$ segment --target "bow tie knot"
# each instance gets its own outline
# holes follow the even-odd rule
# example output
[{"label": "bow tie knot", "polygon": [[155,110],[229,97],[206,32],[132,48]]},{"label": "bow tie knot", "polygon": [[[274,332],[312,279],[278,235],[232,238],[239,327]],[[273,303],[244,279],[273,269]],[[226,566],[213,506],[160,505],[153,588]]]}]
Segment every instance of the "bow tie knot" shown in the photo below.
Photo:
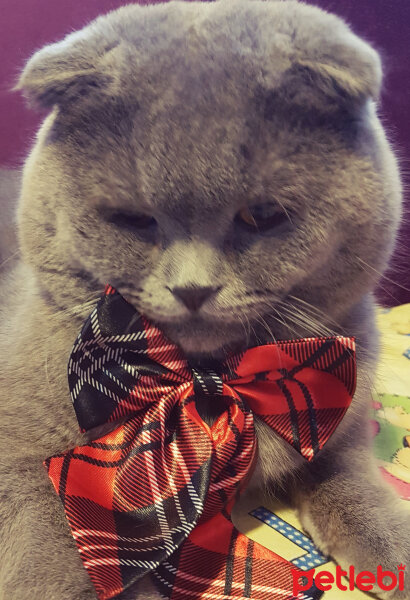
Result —
[{"label": "bow tie knot", "polygon": [[207,370],[203,369],[199,370],[192,368],[193,386],[195,396],[201,397],[202,395],[209,396],[217,395],[219,396],[223,394],[223,382],[222,377],[212,370]]}]

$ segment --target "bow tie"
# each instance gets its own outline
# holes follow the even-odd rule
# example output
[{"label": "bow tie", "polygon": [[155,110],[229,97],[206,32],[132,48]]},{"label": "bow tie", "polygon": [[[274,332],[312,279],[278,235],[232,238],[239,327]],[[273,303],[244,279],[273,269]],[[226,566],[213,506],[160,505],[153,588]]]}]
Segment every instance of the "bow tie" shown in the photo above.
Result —
[{"label": "bow tie", "polygon": [[[239,533],[232,524],[230,514],[236,495],[249,476],[256,453],[255,416],[262,420],[309,461],[316,456],[340,422],[351,401],[355,386],[354,339],[342,337],[302,339],[258,346],[232,356],[213,370],[197,370],[191,367],[179,348],[167,339],[158,328],[144,318],[110,285],[85,324],[76,341],[69,361],[68,378],[74,407],[82,432],[112,422],[112,431],[103,437],[45,460],[49,476],[63,503],[67,518],[84,564],[95,587],[99,599],[122,598],[124,591],[149,572],[162,596],[174,600],[250,598],[256,600],[286,600],[292,598],[292,564]],[[204,396],[218,405],[220,412],[211,427],[202,419],[200,405]],[[315,587],[304,598],[318,599],[321,594]]]}]

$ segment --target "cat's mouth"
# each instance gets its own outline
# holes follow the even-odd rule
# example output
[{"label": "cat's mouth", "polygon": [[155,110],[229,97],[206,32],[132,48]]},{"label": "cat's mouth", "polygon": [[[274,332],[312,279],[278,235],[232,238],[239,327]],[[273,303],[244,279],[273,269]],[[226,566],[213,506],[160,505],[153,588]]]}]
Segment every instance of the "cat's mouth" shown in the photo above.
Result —
[{"label": "cat's mouth", "polygon": [[238,350],[245,347],[247,343],[247,337],[249,333],[240,319],[235,317],[234,310],[227,315],[208,315],[200,311],[182,316],[170,314],[160,314],[150,306],[144,306],[139,296],[134,294],[122,284],[114,284],[121,294],[136,310],[158,326],[170,340],[179,346],[188,357],[200,357],[221,358],[233,350]]},{"label": "cat's mouth", "polygon": [[198,317],[192,317],[181,322],[159,323],[158,324],[170,340],[180,346],[187,356],[198,357],[209,356],[213,358],[219,358],[224,356],[231,351],[239,349],[247,345],[247,332],[241,324],[233,321],[228,322],[219,320],[208,320]]},{"label": "cat's mouth", "polygon": [[158,311],[156,307],[144,305],[139,296],[135,296],[128,290],[119,289],[121,294],[143,315],[160,328],[168,339],[180,347],[185,354],[190,360],[195,359],[202,361],[208,358],[220,360],[225,358],[229,353],[241,351],[251,346],[258,345],[266,335],[266,332],[260,331],[257,323],[251,323],[250,315],[239,314],[232,305],[229,310],[225,308],[221,311],[216,310],[212,314],[202,310],[196,311],[186,311],[184,315],[176,314],[166,311]]}]

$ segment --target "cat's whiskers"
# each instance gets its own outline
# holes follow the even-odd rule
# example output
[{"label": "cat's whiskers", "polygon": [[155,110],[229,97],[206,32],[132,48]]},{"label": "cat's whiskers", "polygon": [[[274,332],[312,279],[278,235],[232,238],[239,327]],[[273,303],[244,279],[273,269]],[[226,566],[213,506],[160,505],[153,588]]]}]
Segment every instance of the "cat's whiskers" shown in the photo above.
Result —
[{"label": "cat's whiskers", "polygon": [[360,263],[363,270],[371,274],[375,273],[380,276],[380,280],[377,284],[378,288],[380,289],[388,296],[397,304],[399,303],[399,299],[388,289],[382,285],[381,281],[385,280],[391,283],[395,286],[408,292],[410,291],[410,289],[394,280],[390,278],[386,275],[369,264],[357,255],[355,255],[356,259]]},{"label": "cat's whiskers", "polygon": [[286,216],[292,225],[293,225],[293,222],[289,213],[283,204],[278,197],[276,200],[283,210]]},{"label": "cat's whiskers", "polygon": [[[314,335],[323,335],[323,337],[332,337],[342,335],[351,335],[348,331],[325,313],[324,313],[312,305],[310,305],[316,312],[320,312],[326,320],[337,326],[336,330],[332,329],[321,322],[320,323],[314,315],[310,314],[310,315],[300,311],[296,314],[290,313],[290,308],[297,308],[290,304],[286,304],[280,307],[287,313],[288,318],[293,319],[295,323],[298,322],[302,327],[306,328]],[[370,351],[357,340],[355,341],[356,347],[360,352],[363,358],[370,358]],[[309,305],[310,304],[293,296],[294,300],[299,300],[306,306],[306,310],[309,310]]]},{"label": "cat's whiskers", "polygon": [[[368,272],[372,271],[378,275],[382,278],[407,292],[410,292],[410,288],[407,287],[390,278],[380,271],[362,259],[362,258],[357,255],[355,255],[356,259],[365,267]],[[382,289],[388,293],[384,288],[380,288]],[[392,296],[393,299],[398,300],[396,299]],[[379,283],[379,287],[381,287],[380,285]]]},{"label": "cat's whiskers", "polygon": [[[288,330],[296,334],[297,333],[295,329],[291,327],[282,314],[275,305],[278,303],[278,299],[273,302],[272,303],[272,299],[262,299],[258,298],[258,305],[261,304],[267,306],[271,310],[275,311],[277,317],[269,312],[269,316],[279,323]],[[256,312],[260,317],[260,313],[254,308],[254,303],[250,303],[253,312]]]},{"label": "cat's whiskers", "polygon": [[[297,320],[306,327],[307,326],[315,335],[320,332],[326,335],[331,336],[339,335],[345,333],[344,328],[329,315],[317,307],[304,300],[293,295],[289,295],[285,301],[278,301],[278,303],[285,312],[291,317]],[[333,329],[327,325],[324,324],[323,320],[335,326],[336,329]],[[300,307],[295,305],[294,302],[288,301],[290,299],[303,305]]]},{"label": "cat's whiskers", "polygon": [[21,250],[17,250],[9,256],[1,263],[0,264],[0,269],[1,269],[9,262],[19,255],[20,251]]},{"label": "cat's whiskers", "polygon": [[[246,327],[245,323],[242,319],[241,316],[239,316],[239,320],[244,331],[245,339],[245,343],[248,345],[250,337],[250,332],[249,328]],[[249,320],[248,323],[249,325]],[[243,316],[245,316],[244,314]]]},{"label": "cat's whiskers", "polygon": [[276,307],[274,303],[269,301],[265,301],[265,303],[270,308],[268,309],[274,310],[278,317],[276,318],[272,315],[270,314],[271,317],[275,318],[276,321],[280,323],[287,329],[289,328],[289,324],[288,323],[283,316]]},{"label": "cat's whiskers", "polygon": [[299,337],[297,330],[292,327],[286,320],[285,322],[283,316],[276,308],[272,307],[279,316],[276,316],[272,314],[270,314],[271,319],[272,318],[283,326],[295,335],[295,337]]},{"label": "cat's whiskers", "polygon": [[323,318],[330,323],[341,330],[343,329],[340,324],[322,310],[308,302],[294,295],[290,295],[287,297],[303,305],[304,309],[309,311],[311,313],[316,313],[318,318]]},{"label": "cat's whiskers", "polygon": [[60,312],[61,313],[68,316],[74,316],[81,315],[85,312],[93,308],[100,298],[100,294],[96,295],[94,294],[88,299],[83,302],[68,308],[61,309]]},{"label": "cat's whiskers", "polygon": [[325,325],[313,315],[303,311],[294,305],[285,302],[281,302],[281,310],[285,312],[286,316],[296,325],[300,326],[303,330],[307,330],[309,334],[316,335],[332,336],[337,334],[336,332]]},{"label": "cat's whiskers", "polygon": [[[246,321],[247,331],[247,345],[249,342],[251,337],[252,329],[250,321],[248,316],[245,312],[243,315],[243,316]],[[254,334],[254,331],[253,332]]]},{"label": "cat's whiskers", "polygon": [[253,333],[253,335],[257,344],[260,345],[262,342],[260,338],[256,332],[254,327],[251,324],[250,326]]},{"label": "cat's whiskers", "polygon": [[[237,304],[229,310],[219,310],[219,314],[223,315],[226,314],[232,315],[232,310],[233,308],[238,318],[245,315],[249,322],[251,322],[250,317],[256,314],[258,316],[254,319],[260,323],[269,334],[275,339],[271,329],[262,315],[257,309],[256,306],[268,306],[269,309],[273,309],[279,317],[276,317],[272,314],[268,315],[288,330],[297,333],[295,329],[291,327],[287,321],[285,321],[283,316],[275,306],[275,303],[270,299],[261,299],[259,296],[257,302],[251,301],[244,302],[241,304]],[[254,328],[251,325],[254,335],[256,336]],[[260,319],[263,319],[265,324],[262,323]]]},{"label": "cat's whiskers", "polygon": [[264,318],[255,308],[254,311],[255,313],[256,311],[257,317],[256,319],[258,323],[262,325],[268,334],[272,338],[275,343],[277,343],[277,340],[271,328]]}]

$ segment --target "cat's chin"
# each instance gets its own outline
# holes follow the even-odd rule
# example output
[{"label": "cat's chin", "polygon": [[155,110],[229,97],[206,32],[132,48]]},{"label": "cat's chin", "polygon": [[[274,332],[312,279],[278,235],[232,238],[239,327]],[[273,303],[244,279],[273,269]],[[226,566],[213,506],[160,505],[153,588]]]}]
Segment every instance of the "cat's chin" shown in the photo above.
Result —
[{"label": "cat's chin", "polygon": [[178,345],[188,357],[221,359],[231,352],[237,350],[246,345],[243,329],[234,325],[228,325],[212,324],[200,322],[192,323],[182,324],[162,324],[161,327],[168,338]]}]

